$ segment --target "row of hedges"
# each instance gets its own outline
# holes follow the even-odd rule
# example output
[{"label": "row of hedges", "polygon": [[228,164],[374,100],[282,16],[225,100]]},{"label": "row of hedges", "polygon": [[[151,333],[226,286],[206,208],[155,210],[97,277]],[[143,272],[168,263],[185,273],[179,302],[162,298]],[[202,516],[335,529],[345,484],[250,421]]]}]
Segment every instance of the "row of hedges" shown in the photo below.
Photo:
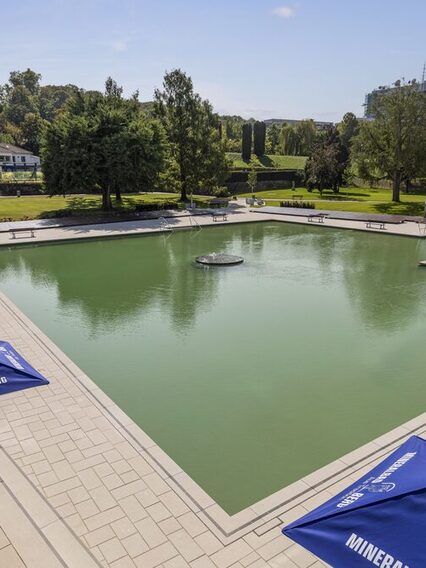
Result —
[{"label": "row of hedges", "polygon": [[315,204],[311,202],[297,201],[281,201],[280,203],[280,207],[289,207],[307,209],[315,209]]},{"label": "row of hedges", "polygon": [[26,183],[18,182],[9,182],[3,183],[3,181],[0,185],[0,196],[16,196],[19,191],[21,195],[35,195],[44,194],[43,185],[41,182],[24,182]]},{"label": "row of hedges", "polygon": [[139,212],[145,212],[161,210],[174,210],[179,209],[179,201],[168,201],[148,203],[142,203],[135,205],[134,211]]}]

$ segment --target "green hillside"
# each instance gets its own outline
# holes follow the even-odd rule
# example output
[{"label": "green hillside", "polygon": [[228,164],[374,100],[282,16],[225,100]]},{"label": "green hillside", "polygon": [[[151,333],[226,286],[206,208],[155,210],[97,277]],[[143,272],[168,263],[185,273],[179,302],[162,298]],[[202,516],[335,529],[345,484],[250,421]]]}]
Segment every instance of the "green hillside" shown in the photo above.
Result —
[{"label": "green hillside", "polygon": [[249,163],[242,160],[241,154],[237,153],[228,153],[227,156],[232,162],[232,169],[246,169],[254,165],[255,168],[280,169],[304,169],[307,157],[303,156],[294,156],[272,155],[266,155],[259,159],[254,155]]}]

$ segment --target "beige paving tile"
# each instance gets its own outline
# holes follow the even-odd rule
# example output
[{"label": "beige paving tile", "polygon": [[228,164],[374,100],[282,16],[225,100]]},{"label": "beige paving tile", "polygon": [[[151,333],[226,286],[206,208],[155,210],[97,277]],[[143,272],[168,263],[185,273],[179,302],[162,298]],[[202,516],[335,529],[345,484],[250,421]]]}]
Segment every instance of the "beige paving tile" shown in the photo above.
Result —
[{"label": "beige paving tile", "polygon": [[194,560],[199,557],[203,556],[204,552],[203,551],[184,529],[180,530],[169,535],[169,539],[178,551],[187,562]]},{"label": "beige paving tile", "polygon": [[200,535],[196,536],[194,540],[196,541],[198,545],[203,551],[206,555],[211,556],[216,552],[224,548],[223,544],[219,540],[216,536],[209,531],[208,531]]},{"label": "beige paving tile", "polygon": [[167,539],[163,532],[161,531],[151,518],[146,518],[134,523],[138,531],[150,548],[153,548],[167,541]]},{"label": "beige paving tile", "polygon": [[139,533],[135,533],[135,534],[122,538],[122,543],[126,550],[129,556],[132,558],[139,556],[145,552],[149,550],[149,547]]},{"label": "beige paving tile", "polygon": [[4,532],[0,526],[0,549],[1,549],[10,544],[10,542],[6,536]]},{"label": "beige paving tile", "polygon": [[99,544],[99,548],[105,559],[107,563],[111,563],[116,560],[123,557],[127,554],[125,549],[118,538],[114,538],[103,543]]},{"label": "beige paving tile", "polygon": [[123,539],[137,532],[137,530],[135,526],[127,517],[123,517],[123,518],[116,521],[111,524],[112,529],[119,539]]},{"label": "beige paving tile", "polygon": [[0,566],[10,568],[26,568],[26,566],[14,548],[10,545],[0,549]]},{"label": "beige paving tile", "polygon": [[167,542],[139,556],[134,559],[137,568],[154,568],[165,562],[169,560],[178,554],[175,548],[168,542]]},{"label": "beige paving tile", "polygon": [[240,540],[233,543],[219,551],[211,556],[212,561],[220,568],[227,568],[240,560],[245,557],[252,552],[252,550],[245,541]]},{"label": "beige paving tile", "polygon": [[179,522],[182,526],[188,533],[193,538],[207,531],[207,527],[198,517],[195,513],[190,511],[180,516],[179,517]]}]

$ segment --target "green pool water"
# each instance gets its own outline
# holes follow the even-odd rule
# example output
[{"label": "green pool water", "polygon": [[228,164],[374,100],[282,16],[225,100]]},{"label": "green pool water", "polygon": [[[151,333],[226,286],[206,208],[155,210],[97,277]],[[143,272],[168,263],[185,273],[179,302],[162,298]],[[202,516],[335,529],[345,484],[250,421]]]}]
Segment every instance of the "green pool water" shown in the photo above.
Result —
[{"label": "green pool water", "polygon": [[[0,250],[0,288],[128,414],[231,515],[426,410],[426,269],[417,268],[418,261],[426,256],[426,243],[413,239],[276,223],[257,223],[206,228],[199,232],[80,242]],[[198,269],[192,259],[215,250],[244,256],[243,265],[225,268]]]}]

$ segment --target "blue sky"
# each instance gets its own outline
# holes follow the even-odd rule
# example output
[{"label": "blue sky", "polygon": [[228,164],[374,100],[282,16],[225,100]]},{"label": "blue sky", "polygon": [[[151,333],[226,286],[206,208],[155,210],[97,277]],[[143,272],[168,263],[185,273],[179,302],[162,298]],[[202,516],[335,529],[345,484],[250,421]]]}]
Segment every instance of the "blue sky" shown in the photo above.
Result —
[{"label": "blue sky", "polygon": [[0,35],[1,54],[0,83],[7,81],[9,71],[29,67],[41,73],[45,84],[73,83],[88,89],[101,89],[107,76],[111,75],[130,93],[139,88],[142,100],[150,100],[155,87],[160,86],[165,70],[180,67],[192,76],[196,89],[212,102],[217,112],[264,118],[273,117],[298,118],[311,117],[321,120],[338,120],[349,110],[361,116],[364,94],[373,88],[400,78],[420,77],[423,63],[426,59],[425,25],[426,21],[426,0],[298,0],[293,1],[269,0],[23,0],[15,2],[0,0],[1,13],[10,12],[7,21],[3,20]]}]

